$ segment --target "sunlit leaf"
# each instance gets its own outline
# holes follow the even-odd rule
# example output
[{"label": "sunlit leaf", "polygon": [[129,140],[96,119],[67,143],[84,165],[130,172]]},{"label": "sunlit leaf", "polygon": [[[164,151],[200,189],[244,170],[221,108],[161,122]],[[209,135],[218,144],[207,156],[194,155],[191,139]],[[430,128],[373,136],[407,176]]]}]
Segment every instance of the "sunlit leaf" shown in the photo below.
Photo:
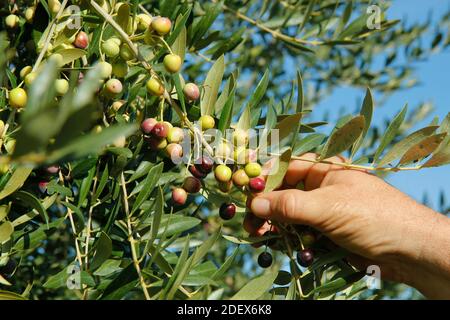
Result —
[{"label": "sunlit leaf", "polygon": [[0,195],[0,199],[2,199],[8,196],[13,193],[17,190],[21,188],[32,171],[32,168],[26,167],[18,167],[14,172],[3,189],[1,190]]},{"label": "sunlit leaf", "polygon": [[365,121],[364,116],[356,116],[348,121],[341,127],[337,127],[328,140],[323,149],[320,155],[320,159],[325,159],[336,155],[346,150],[351,147],[354,142],[358,139],[364,130],[365,125]]},{"label": "sunlit leaf", "polygon": [[437,149],[447,135],[446,133],[439,134],[433,135],[424,139],[415,145],[410,148],[402,157],[399,162],[399,166],[400,165],[406,164],[414,161],[419,160],[431,154],[435,150]]},{"label": "sunlit leaf", "polygon": [[376,167],[381,167],[388,164],[398,158],[401,157],[412,147],[435,132],[438,126],[429,126],[431,127],[426,127],[419,130],[411,134],[405,138],[394,145],[378,163]]},{"label": "sunlit leaf", "polygon": [[373,113],[374,105],[374,103],[371,90],[368,88],[366,92],[366,93],[360,113],[360,115],[364,116],[365,124],[364,129],[361,135],[352,147],[351,158],[353,158],[353,157],[359,149],[363,143],[364,139],[365,138],[370,127],[371,122]]},{"label": "sunlit leaf", "polygon": [[222,81],[224,70],[224,58],[222,55],[214,64],[209,71],[206,78],[203,86],[203,90],[200,102],[201,108],[201,115],[212,115],[214,111],[214,107],[216,102],[220,86]]},{"label": "sunlit leaf", "polygon": [[392,141],[395,137],[397,133],[397,132],[404,120],[407,110],[407,105],[405,105],[401,111],[395,116],[393,120],[389,125],[386,131],[380,141],[380,143],[375,153],[373,162],[376,163],[384,150]]},{"label": "sunlit leaf", "polygon": [[273,160],[271,169],[267,177],[264,192],[270,192],[279,187],[280,187],[283,181],[289,165],[291,159],[292,151],[293,150],[289,149],[279,156],[278,156]]}]

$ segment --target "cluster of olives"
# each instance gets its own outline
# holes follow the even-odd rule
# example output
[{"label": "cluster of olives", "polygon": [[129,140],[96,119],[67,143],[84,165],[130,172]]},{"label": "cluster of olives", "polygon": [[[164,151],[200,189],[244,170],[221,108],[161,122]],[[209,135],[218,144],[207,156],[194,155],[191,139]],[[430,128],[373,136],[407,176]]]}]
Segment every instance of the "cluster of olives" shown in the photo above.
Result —
[{"label": "cluster of olives", "polygon": [[184,133],[182,129],[178,127],[174,127],[170,122],[164,121],[159,121],[154,118],[146,118],[141,124],[141,129],[145,136],[145,139],[149,146],[151,150],[157,151],[160,150],[165,150],[168,156],[173,156],[182,157],[182,148],[180,144],[184,137]]},{"label": "cluster of olives", "polygon": [[[71,43],[64,43],[55,48],[54,49],[51,43],[48,44],[47,54],[49,59],[54,59],[60,68],[64,65],[64,59],[62,55],[58,53],[51,53],[52,50],[57,51],[60,49],[73,48],[87,49],[89,42],[89,36],[83,31],[79,31],[68,41]],[[9,103],[11,107],[19,109],[25,107],[27,100],[27,92],[21,85],[9,91]],[[20,77],[26,87],[30,87],[38,75],[39,69],[33,70],[33,66],[25,66],[20,71]],[[55,81],[54,88],[57,96],[63,96],[69,91],[69,83],[66,78],[63,77]],[[20,19],[16,14],[10,14],[5,19],[5,24],[8,29],[14,29],[18,27]],[[32,24],[36,7],[34,6],[26,9],[24,15],[25,18],[28,23]],[[58,12],[61,5],[59,1],[51,0],[49,2],[49,8],[51,12]]]},{"label": "cluster of olives", "polygon": [[[102,93],[104,97],[114,99],[120,96],[123,90],[121,79],[125,78],[129,72],[129,66],[135,59],[135,55],[129,45],[116,36],[112,36],[102,42],[100,46],[101,50],[101,59],[98,63],[103,84]],[[127,32],[130,36],[140,31],[145,43],[153,45],[164,43],[163,37],[170,32],[172,24],[169,18],[161,17],[152,17],[147,14],[139,14]],[[49,42],[46,54],[48,59],[54,59],[60,68],[65,64],[62,54],[57,53],[60,49],[77,48],[85,50],[89,46],[90,36],[85,32],[81,30],[69,38],[67,43],[60,44],[55,48]],[[9,104],[15,108],[23,108],[27,102],[27,91],[20,86],[9,91]],[[182,65],[182,60],[180,56],[171,52],[164,56],[163,62],[166,72],[175,73],[179,71]],[[165,88],[160,80],[152,76],[145,85],[150,94],[156,96],[163,96]],[[38,75],[39,69],[35,70],[30,66],[26,66],[20,72],[20,76],[26,87],[30,86]],[[63,73],[63,78],[55,80],[55,89],[57,96],[62,96],[68,92],[69,84]],[[194,84],[189,83],[183,88],[187,99],[193,101],[199,99],[199,88]],[[5,19],[5,23],[8,28],[12,29],[17,27],[19,19],[18,15],[12,14]],[[49,10],[55,15],[62,6],[58,0],[49,1]],[[31,7],[26,10],[25,14],[27,21],[32,22],[35,7]],[[114,9],[117,13],[123,3],[118,2]],[[105,1],[101,1],[102,7],[109,4]],[[82,71],[79,78],[83,78]],[[109,7],[104,9],[109,11]]]},{"label": "cluster of olives", "polygon": [[[189,175],[184,180],[181,186],[172,188],[172,204],[181,206],[186,203],[188,194],[196,194],[206,185],[202,182],[209,174],[213,174],[219,189],[225,193],[230,192],[231,188],[235,187],[247,194],[250,199],[265,189],[265,180],[262,174],[262,166],[258,163],[256,151],[248,147],[248,134],[242,130],[235,129],[231,137],[231,141],[223,140],[214,146],[213,154],[204,151],[204,155],[188,166]],[[150,149],[161,153],[172,158],[174,156],[179,158],[183,157],[183,149],[180,143],[184,140],[183,129],[164,121],[159,121],[154,118],[147,118],[141,124],[141,129]],[[311,265],[314,259],[314,255],[311,247],[316,237],[313,232],[302,230],[300,238],[295,243],[295,247],[299,249],[297,256],[297,260],[300,266],[307,267]],[[284,246],[276,238],[272,238],[253,245],[257,247],[264,245],[267,249],[258,256],[258,264],[265,269],[273,263],[272,254],[267,251],[268,246],[273,249],[283,250]],[[219,216],[224,220],[231,220],[235,215],[237,206],[233,203],[225,202],[219,207]],[[215,128],[216,122],[212,116],[204,115],[199,118],[198,125],[203,135],[207,134],[206,130]],[[266,232],[264,236],[278,235],[278,229],[273,225],[270,230]],[[189,99],[189,92],[185,86],[184,90],[185,96]],[[194,86],[196,93],[199,88],[193,84],[189,84]]]}]

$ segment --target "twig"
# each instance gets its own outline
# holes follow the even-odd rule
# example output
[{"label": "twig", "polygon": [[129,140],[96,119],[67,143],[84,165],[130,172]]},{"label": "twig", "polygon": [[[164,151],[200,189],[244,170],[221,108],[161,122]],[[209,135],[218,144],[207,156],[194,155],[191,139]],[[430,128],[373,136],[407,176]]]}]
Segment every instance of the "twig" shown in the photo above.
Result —
[{"label": "twig", "polygon": [[78,239],[76,229],[73,218],[72,211],[71,209],[67,207],[67,215],[69,216],[69,220],[71,225],[72,231],[75,238],[75,246],[77,259],[79,264],[81,270],[83,264],[82,259],[82,257],[78,242]]},{"label": "twig", "polygon": [[[326,160],[321,160],[309,159],[301,157],[296,156],[292,156],[291,159],[296,160],[319,164],[320,163],[334,165],[352,169],[355,169],[371,171],[393,172],[402,171],[408,171],[419,170],[423,168],[421,166],[407,167],[383,167],[367,166],[357,165],[349,163],[341,162],[337,162]],[[274,156],[281,156],[281,154],[269,153],[269,155]]]},{"label": "twig", "polygon": [[[81,269],[83,264],[81,252],[78,242],[78,239],[77,232],[72,213],[72,211],[68,206],[67,209],[67,215],[69,219],[74,237],[75,248],[76,250],[76,254],[80,269]],[[64,186],[64,177],[61,171],[61,169],[58,174],[59,174],[59,179],[60,183]],[[68,202],[68,197],[65,197],[65,201]]]},{"label": "twig", "polygon": [[[272,29],[245,15],[240,12],[229,7],[225,5],[221,5],[225,10],[233,13],[236,17],[241,19],[253,25],[261,30],[266,32],[272,35],[275,39],[294,42],[301,44],[316,46],[323,44],[323,41],[312,40],[314,41],[305,40],[294,37],[288,36],[278,31]],[[213,0],[214,3],[217,3],[217,0]]]},{"label": "twig", "polygon": [[[86,235],[85,246],[85,262],[86,268],[87,268],[89,260],[88,261],[89,245],[90,238],[92,219],[93,207],[91,202],[90,208],[88,214],[88,219]],[[93,184],[93,189],[92,194],[95,194],[97,186],[99,170],[99,166],[97,166],[96,176],[95,176]]]},{"label": "twig", "polygon": [[126,221],[128,232],[128,239],[130,243],[131,250],[133,262],[139,279],[140,284],[146,300],[150,300],[151,297],[147,289],[147,284],[146,286],[145,280],[142,274],[137,253],[135,247],[136,241],[133,236],[133,231],[131,223],[131,218],[129,209],[128,198],[126,187],[126,184],[123,172],[121,174],[121,184],[123,196],[122,195],[127,221]]}]

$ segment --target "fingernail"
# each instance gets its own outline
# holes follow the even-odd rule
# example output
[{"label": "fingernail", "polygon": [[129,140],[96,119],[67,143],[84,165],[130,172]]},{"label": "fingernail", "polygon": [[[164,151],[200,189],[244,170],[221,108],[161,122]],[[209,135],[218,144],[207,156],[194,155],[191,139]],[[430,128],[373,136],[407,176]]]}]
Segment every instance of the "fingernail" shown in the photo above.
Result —
[{"label": "fingernail", "polygon": [[260,216],[268,216],[270,213],[270,204],[269,200],[262,198],[255,198],[252,202],[251,207],[252,211],[256,214]]}]

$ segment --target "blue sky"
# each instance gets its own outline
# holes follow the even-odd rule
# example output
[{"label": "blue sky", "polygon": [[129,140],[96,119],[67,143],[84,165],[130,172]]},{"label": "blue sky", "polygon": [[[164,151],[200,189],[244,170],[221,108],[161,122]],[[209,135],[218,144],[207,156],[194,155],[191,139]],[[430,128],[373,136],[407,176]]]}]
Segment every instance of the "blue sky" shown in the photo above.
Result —
[{"label": "blue sky", "polygon": [[[377,105],[374,116],[373,122],[380,125],[385,118],[390,118],[399,111],[406,102],[413,108],[421,102],[432,102],[435,110],[431,113],[443,119],[450,110],[450,88],[448,78],[450,70],[450,51],[447,47],[447,51],[436,53],[426,60],[415,64],[415,75],[420,81],[419,85],[410,89],[395,93],[382,105]],[[450,202],[450,166],[428,169],[415,172],[399,172],[388,176],[387,181],[418,200],[422,200],[423,194],[427,193],[432,204],[437,204],[439,191],[443,190],[446,196],[447,202]],[[434,21],[450,8],[450,0],[395,0],[386,14],[389,19],[402,19],[411,24],[418,21],[425,22],[431,12]],[[345,87],[341,87],[317,106],[315,110],[318,115],[332,105],[336,107],[346,106],[352,108],[360,104],[364,95],[364,90]],[[417,125],[424,126],[431,121],[432,116]],[[429,39],[425,39],[427,44],[431,42],[432,33]]]},{"label": "blue sky", "polygon": [[[427,61],[417,64],[417,68],[416,73],[421,81],[421,85],[395,95],[389,101],[391,105],[400,107],[404,102],[427,101],[431,101],[434,105],[435,109],[433,114],[438,116],[442,119],[450,110],[450,97],[448,75],[450,71],[450,50],[448,50],[436,54],[430,57]],[[450,166],[440,168],[428,169],[416,172],[403,172],[392,176],[387,180],[402,190],[418,199],[419,200],[426,191],[430,196],[431,203],[436,203],[437,199],[437,194],[440,190],[444,191],[447,201],[450,201]],[[450,1],[442,0],[395,0],[388,14],[388,18],[396,18],[405,19],[410,22],[417,21],[426,21],[428,12],[432,9],[434,21],[438,15],[446,12],[450,7]]]}]

